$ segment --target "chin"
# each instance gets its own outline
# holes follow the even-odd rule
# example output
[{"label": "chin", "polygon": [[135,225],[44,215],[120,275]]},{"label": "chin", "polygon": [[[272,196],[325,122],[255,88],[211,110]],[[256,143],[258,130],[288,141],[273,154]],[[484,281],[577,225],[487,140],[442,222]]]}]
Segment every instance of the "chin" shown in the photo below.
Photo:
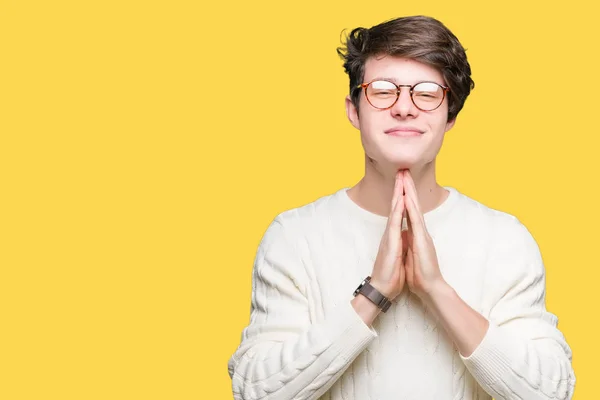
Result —
[{"label": "chin", "polygon": [[397,157],[391,157],[386,159],[386,164],[393,166],[396,170],[403,169],[410,169],[421,164],[421,159],[417,157],[411,156],[405,157],[401,157],[395,156]]},{"label": "chin", "polygon": [[379,160],[375,160],[375,164],[379,165],[380,170],[386,170],[394,173],[400,170],[407,169],[412,169],[417,166],[421,164],[420,159],[398,159],[400,158],[388,159],[380,158]]},{"label": "chin", "polygon": [[407,151],[391,151],[391,149],[380,148],[374,151],[370,154],[366,155],[371,159],[374,166],[381,171],[397,171],[401,169],[412,169],[420,166],[424,164],[423,158],[424,154],[420,151],[415,151],[415,149],[404,149]]}]

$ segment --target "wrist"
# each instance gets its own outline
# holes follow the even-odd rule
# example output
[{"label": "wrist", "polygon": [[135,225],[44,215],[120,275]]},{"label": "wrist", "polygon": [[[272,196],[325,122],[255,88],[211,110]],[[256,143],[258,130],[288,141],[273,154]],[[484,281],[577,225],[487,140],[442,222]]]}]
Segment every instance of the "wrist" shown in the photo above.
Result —
[{"label": "wrist", "polygon": [[362,294],[359,294],[351,300],[351,303],[356,312],[366,325],[371,326],[375,320],[382,311],[372,302]]},{"label": "wrist", "polygon": [[386,297],[391,301],[398,296],[398,286],[397,281],[390,284],[387,280],[380,279],[376,276],[372,276],[370,282],[369,282],[373,288]]},{"label": "wrist", "polygon": [[380,280],[376,279],[378,278],[373,277],[370,281],[371,286],[374,288],[384,296],[390,300],[390,301],[393,300],[393,289],[389,288],[389,285],[387,285]]},{"label": "wrist", "polygon": [[388,310],[391,305],[391,300],[384,294],[371,284],[371,276],[367,276],[361,283],[354,292],[354,296],[361,294],[373,303],[380,309],[384,312]]},{"label": "wrist", "polygon": [[442,278],[438,279],[440,280],[435,281],[423,295],[423,299],[428,305],[433,306],[439,304],[447,299],[455,293],[454,289]]}]

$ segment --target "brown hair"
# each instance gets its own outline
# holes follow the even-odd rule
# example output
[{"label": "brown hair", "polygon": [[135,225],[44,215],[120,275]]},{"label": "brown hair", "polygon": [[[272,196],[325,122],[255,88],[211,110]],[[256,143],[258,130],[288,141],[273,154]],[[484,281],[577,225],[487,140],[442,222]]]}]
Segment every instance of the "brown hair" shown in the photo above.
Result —
[{"label": "brown hair", "polygon": [[344,46],[337,48],[337,52],[344,61],[343,66],[350,79],[350,95],[353,103],[358,110],[361,90],[357,87],[364,78],[364,70],[367,59],[373,56],[388,55],[409,58],[433,66],[441,72],[447,84],[450,88],[449,97],[448,120],[454,119],[462,108],[468,95],[474,87],[474,83],[471,77],[471,69],[466,56],[465,50],[453,33],[439,21],[433,18],[425,16],[412,16],[393,19],[367,29],[361,27],[353,29],[348,36]]}]

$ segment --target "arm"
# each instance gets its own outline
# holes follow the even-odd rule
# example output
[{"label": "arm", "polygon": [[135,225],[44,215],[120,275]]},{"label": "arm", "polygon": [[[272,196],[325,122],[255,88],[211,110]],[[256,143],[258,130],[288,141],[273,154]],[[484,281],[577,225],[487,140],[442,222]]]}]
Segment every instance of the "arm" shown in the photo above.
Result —
[{"label": "arm", "polygon": [[466,304],[453,289],[443,283],[428,298],[428,303],[435,311],[449,334],[457,345],[460,355],[468,369],[483,388],[496,399],[570,400],[574,394],[575,376],[571,363],[572,357],[571,350],[557,326],[558,318],[545,309],[545,271],[538,248],[529,233],[521,224],[519,237],[525,248],[510,247],[503,257],[512,264],[502,265],[502,271],[491,275],[484,290],[492,303],[488,320]]},{"label": "arm", "polygon": [[431,310],[435,313],[445,330],[456,345],[461,356],[466,357],[472,354],[482,341],[489,327],[489,321],[479,313],[470,307],[456,292],[453,288],[444,281],[440,281],[430,293],[423,297],[424,301]]},{"label": "arm", "polygon": [[250,323],[243,331],[241,343],[229,361],[228,366],[234,398],[238,400],[253,400],[316,399],[331,387],[356,357],[376,335],[362,320],[349,302],[341,302],[333,316],[321,322],[311,321],[310,304],[308,297],[309,283],[292,241],[287,238],[285,230],[278,218],[268,228],[259,247],[254,265]]}]

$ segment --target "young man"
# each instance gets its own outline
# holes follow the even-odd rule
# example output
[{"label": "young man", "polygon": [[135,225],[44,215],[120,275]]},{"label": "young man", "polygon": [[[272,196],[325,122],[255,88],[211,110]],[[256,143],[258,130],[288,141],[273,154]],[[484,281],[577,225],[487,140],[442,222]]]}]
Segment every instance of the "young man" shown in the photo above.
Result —
[{"label": "young man", "polygon": [[345,48],[339,50],[350,79],[350,94],[346,100],[347,115],[353,126],[360,130],[365,156],[365,175],[354,187],[341,189],[308,205],[280,213],[270,224],[259,247],[254,265],[251,319],[239,347],[228,363],[235,399],[423,400],[546,399],[572,399],[575,384],[571,350],[557,326],[557,317],[545,309],[545,270],[538,246],[528,230],[514,216],[487,207],[450,187],[442,187],[436,183],[435,160],[447,131],[451,129],[473,85],[464,49],[454,35],[439,21],[426,17],[407,17],[389,21],[368,29],[357,28],[349,36]]}]

